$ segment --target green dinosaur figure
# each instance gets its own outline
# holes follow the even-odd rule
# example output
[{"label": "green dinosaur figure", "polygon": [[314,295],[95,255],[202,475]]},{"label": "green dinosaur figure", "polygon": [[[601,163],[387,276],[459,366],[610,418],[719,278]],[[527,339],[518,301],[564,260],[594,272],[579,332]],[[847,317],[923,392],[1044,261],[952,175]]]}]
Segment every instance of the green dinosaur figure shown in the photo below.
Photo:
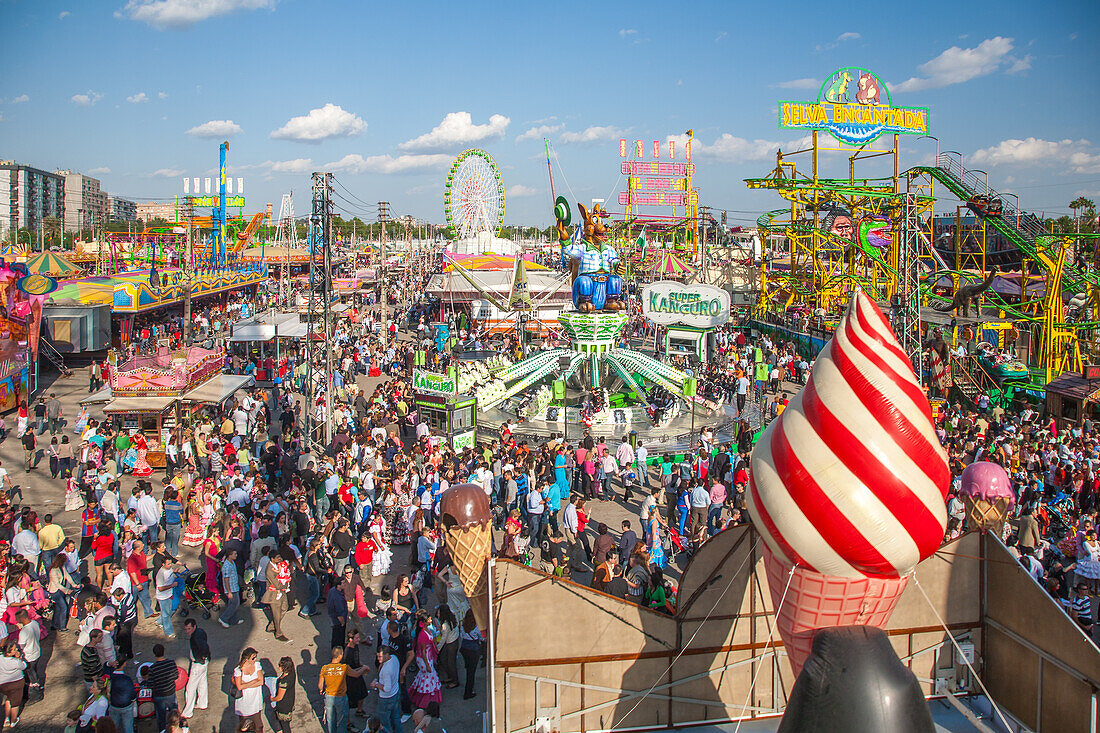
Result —
[{"label": "green dinosaur figure", "polygon": [[838,73],[824,93],[824,100],[830,103],[846,103],[850,101],[847,91],[849,85],[852,79],[851,75],[846,69]]}]

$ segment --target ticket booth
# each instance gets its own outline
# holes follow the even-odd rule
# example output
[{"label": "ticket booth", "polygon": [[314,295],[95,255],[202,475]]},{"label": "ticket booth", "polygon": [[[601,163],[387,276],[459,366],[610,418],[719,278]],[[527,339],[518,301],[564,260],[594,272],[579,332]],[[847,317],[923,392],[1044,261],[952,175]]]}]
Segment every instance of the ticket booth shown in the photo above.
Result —
[{"label": "ticket booth", "polygon": [[456,451],[474,444],[476,428],[476,396],[457,394],[457,371],[453,367],[445,373],[434,372],[418,368],[413,370],[414,403],[433,434],[448,436],[452,446]]},{"label": "ticket booth", "polygon": [[451,445],[454,450],[459,451],[466,447],[473,446],[475,442],[476,427],[477,401],[475,396],[465,395],[451,395],[423,392],[414,395],[414,402],[421,416],[433,434],[449,436]]}]

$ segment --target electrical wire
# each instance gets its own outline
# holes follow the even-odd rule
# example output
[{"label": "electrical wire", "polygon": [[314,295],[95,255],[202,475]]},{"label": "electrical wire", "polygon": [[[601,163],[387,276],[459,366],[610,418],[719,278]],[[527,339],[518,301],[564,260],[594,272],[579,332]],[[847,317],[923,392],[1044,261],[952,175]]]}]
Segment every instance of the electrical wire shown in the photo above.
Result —
[{"label": "electrical wire", "polygon": [[346,192],[349,196],[367,207],[377,209],[377,204],[372,204],[362,200],[356,196],[333,175],[330,179]]},{"label": "electrical wire", "polygon": [[992,708],[998,715],[1006,730],[1012,730],[1005,716],[976,671],[967,659],[960,645],[931,601],[920,583],[914,570],[911,577],[949,638],[961,658],[985,694]]},{"label": "electrical wire", "polygon": [[[779,603],[773,611],[773,614],[767,614],[766,617],[769,621],[769,636],[768,643],[765,648],[765,653],[761,655],[761,658],[766,655],[767,651],[774,643],[775,626],[770,623],[772,615],[776,615],[776,620],[785,601],[796,568],[793,565],[789,570],[787,582]],[[742,716],[749,705],[751,701],[756,682],[762,669],[766,666],[761,662],[757,667],[750,684],[748,694],[741,710]],[[745,717],[741,717],[738,721],[733,733],[738,733]]]},{"label": "electrical wire", "polygon": [[627,717],[635,711],[668,673],[679,659],[689,647],[738,577],[741,571],[745,566],[749,559],[753,557],[759,542],[759,537],[749,549],[741,563],[731,576],[729,581],[710,609],[697,627],[692,635],[669,664],[667,669],[660,674],[648,690],[642,695],[631,709],[621,718],[617,724],[608,729],[609,733],[620,727],[625,721]]}]

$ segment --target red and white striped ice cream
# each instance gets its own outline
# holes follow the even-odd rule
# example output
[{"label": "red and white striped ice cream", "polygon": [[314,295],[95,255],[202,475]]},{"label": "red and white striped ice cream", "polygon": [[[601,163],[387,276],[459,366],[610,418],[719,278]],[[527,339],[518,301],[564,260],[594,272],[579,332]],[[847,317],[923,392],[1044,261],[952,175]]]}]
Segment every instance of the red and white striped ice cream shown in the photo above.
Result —
[{"label": "red and white striped ice cream", "polygon": [[763,435],[752,453],[748,509],[767,546],[766,559],[779,628],[797,675],[817,627],[853,624],[884,626],[906,583],[906,574],[941,545],[946,525],[945,497],[950,477],[945,453],[935,434],[930,407],[907,358],[877,306],[858,290],[833,338],[818,356],[808,383]]}]

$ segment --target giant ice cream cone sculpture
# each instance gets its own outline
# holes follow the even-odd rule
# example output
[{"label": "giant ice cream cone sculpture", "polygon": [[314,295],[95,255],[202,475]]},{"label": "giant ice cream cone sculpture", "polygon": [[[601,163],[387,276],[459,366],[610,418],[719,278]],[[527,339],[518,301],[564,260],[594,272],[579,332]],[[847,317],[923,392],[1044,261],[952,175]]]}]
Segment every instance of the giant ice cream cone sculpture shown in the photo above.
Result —
[{"label": "giant ice cream cone sculpture", "polygon": [[935,434],[929,404],[906,357],[879,309],[858,290],[833,338],[819,354],[808,383],[761,437],[752,454],[748,505],[751,516],[766,545],[764,556],[778,627],[796,677],[810,651],[813,634],[818,628],[853,624],[885,626],[914,566],[940,546],[946,526],[945,496],[950,478],[945,454]]},{"label": "giant ice cream cone sculpture", "polygon": [[480,485],[467,483],[452,486],[443,494],[440,504],[441,523],[445,534],[446,544],[479,628],[483,630],[488,629],[489,617],[489,578],[488,563],[491,553],[491,512],[487,495]]},{"label": "giant ice cream cone sculpture", "polygon": [[964,504],[970,528],[988,530],[999,536],[1003,533],[1006,518],[1015,501],[1015,497],[1010,479],[1006,470],[998,464],[984,461],[976,461],[967,466],[962,473],[960,494]]}]

